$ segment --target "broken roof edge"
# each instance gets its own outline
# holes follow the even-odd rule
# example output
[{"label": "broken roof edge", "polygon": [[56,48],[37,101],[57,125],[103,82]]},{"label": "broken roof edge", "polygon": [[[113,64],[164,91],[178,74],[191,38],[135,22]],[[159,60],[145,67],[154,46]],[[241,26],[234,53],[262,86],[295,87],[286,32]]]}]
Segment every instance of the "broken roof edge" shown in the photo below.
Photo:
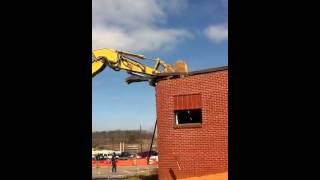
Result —
[{"label": "broken roof edge", "polygon": [[228,70],[228,66],[221,66],[223,67],[219,67],[213,68],[205,69],[194,71],[183,73],[176,72],[172,73],[160,73],[155,76],[157,77],[161,77],[174,76],[178,76],[182,75],[191,76],[195,75],[208,73],[215,72],[219,71]]},{"label": "broken roof edge", "polygon": [[215,72],[219,71],[228,70],[228,66],[222,66],[220,67],[212,68],[200,70],[194,71],[190,71],[192,72],[186,73],[190,76],[195,75],[208,73]]},{"label": "broken roof edge", "polygon": [[205,69],[194,71],[189,72],[185,73],[176,73],[178,72],[172,73],[162,73],[158,74],[152,79],[153,83],[155,83],[164,80],[174,79],[182,77],[187,77],[196,75],[200,75],[203,74],[216,72],[221,71],[228,70],[228,66],[220,66],[222,67],[218,67]]},{"label": "broken roof edge", "polygon": [[175,73],[159,73],[152,77],[148,76],[149,77],[143,77],[134,75],[127,78],[126,77],[126,82],[129,84],[134,82],[149,81],[149,83],[151,86],[155,86],[157,82],[164,80],[175,79],[186,77],[190,77],[191,76],[204,74],[208,73],[212,73],[220,71],[228,70],[228,66],[220,66],[222,67],[211,68],[194,71],[183,73],[173,72]]}]

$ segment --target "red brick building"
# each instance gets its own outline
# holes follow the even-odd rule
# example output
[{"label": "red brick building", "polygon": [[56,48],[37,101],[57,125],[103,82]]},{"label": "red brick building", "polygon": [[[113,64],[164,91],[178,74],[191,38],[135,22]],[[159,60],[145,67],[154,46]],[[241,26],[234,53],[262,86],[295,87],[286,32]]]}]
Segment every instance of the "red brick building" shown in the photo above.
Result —
[{"label": "red brick building", "polygon": [[159,179],[164,180],[177,178],[177,179],[221,173],[227,173],[228,169],[228,67],[221,67],[191,73],[187,77],[162,80],[158,81],[156,87],[157,123],[158,131],[159,169]]}]

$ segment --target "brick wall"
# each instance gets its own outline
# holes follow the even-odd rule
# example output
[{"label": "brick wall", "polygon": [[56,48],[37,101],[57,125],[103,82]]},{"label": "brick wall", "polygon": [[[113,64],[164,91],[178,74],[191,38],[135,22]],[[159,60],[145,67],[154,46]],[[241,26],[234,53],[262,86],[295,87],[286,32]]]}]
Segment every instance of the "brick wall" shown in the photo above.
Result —
[{"label": "brick wall", "polygon": [[[224,70],[196,75],[178,79],[164,80],[157,83],[156,88],[156,99],[158,126],[159,173],[159,180],[173,179],[172,177],[182,178],[227,172],[228,162],[228,71]],[[190,128],[174,128],[174,96],[186,94],[196,94],[201,93],[202,115],[202,126]]]}]

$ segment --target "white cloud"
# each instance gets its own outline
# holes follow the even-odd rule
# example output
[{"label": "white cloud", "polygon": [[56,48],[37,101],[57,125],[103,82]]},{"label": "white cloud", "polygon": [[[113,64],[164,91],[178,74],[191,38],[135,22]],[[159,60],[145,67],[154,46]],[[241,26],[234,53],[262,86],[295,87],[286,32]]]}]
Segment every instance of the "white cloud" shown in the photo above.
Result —
[{"label": "white cloud", "polygon": [[180,2],[186,4],[188,1],[174,0],[163,1],[155,0],[139,0],[135,1],[131,0],[93,0],[93,12],[92,43],[94,49],[101,48],[111,48],[132,51],[150,51],[162,49],[168,46],[173,47],[180,41],[191,37],[191,33],[183,29],[164,28],[160,25],[164,25],[167,19],[167,15],[168,11],[178,11],[184,8],[180,7],[186,7],[186,5],[178,6],[176,2]]},{"label": "white cloud", "polygon": [[169,0],[169,2],[165,0],[158,0],[158,1],[165,10],[170,11],[170,13],[173,13],[178,14],[182,11],[188,8],[188,3],[187,1],[189,0]]},{"label": "white cloud", "polygon": [[184,30],[170,29],[156,29],[148,27],[143,28],[139,28],[129,31],[122,28],[114,27],[107,28],[101,27],[97,27],[93,29],[93,35],[92,39],[93,43],[93,48],[100,48],[107,47],[116,49],[127,50],[138,50],[149,51],[166,48],[164,46],[174,46],[177,42],[186,38],[191,37],[190,33]]},{"label": "white cloud", "polygon": [[225,40],[228,40],[228,26],[225,24],[219,24],[217,25],[212,25],[208,27],[204,30],[205,35],[211,40],[218,43]]}]

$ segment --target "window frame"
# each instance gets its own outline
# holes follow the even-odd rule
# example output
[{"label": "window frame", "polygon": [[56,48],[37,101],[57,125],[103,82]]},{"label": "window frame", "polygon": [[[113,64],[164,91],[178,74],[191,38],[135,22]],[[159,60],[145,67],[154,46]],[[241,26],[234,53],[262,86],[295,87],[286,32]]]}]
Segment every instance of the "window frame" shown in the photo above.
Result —
[{"label": "window frame", "polygon": [[[174,95],[173,98],[173,103],[175,102],[175,98],[179,96],[185,96],[200,95],[200,107],[198,108],[192,108],[180,109],[175,109],[177,108],[173,107],[173,127],[174,129],[185,128],[201,128],[203,126],[204,120],[202,104],[202,94],[200,93],[194,93],[190,94],[184,94]],[[176,121],[176,111],[185,110],[193,110],[195,109],[199,109],[201,112],[201,123],[191,123],[177,124]]]}]

